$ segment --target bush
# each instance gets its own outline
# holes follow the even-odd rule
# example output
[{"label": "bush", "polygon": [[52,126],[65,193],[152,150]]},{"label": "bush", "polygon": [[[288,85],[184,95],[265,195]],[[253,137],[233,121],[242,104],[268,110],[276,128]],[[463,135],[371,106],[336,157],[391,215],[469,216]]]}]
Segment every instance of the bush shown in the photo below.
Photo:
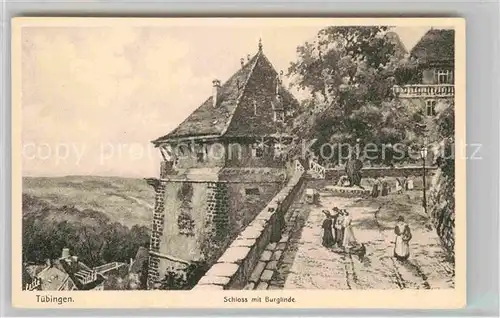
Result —
[{"label": "bush", "polygon": [[204,262],[197,262],[189,265],[185,269],[172,268],[168,269],[166,274],[163,280],[161,280],[159,289],[164,290],[188,290],[192,289],[201,278],[207,270],[207,264]]}]

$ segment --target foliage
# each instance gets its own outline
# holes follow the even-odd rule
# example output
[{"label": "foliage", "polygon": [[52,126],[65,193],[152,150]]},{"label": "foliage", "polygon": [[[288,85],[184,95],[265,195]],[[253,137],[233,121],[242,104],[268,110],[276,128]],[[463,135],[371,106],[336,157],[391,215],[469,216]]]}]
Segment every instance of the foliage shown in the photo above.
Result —
[{"label": "foliage", "polygon": [[437,232],[441,239],[444,246],[449,252],[452,257],[454,254],[455,198],[455,171],[454,140],[454,104],[450,106],[438,113],[437,122],[437,132],[444,148],[441,156],[438,160],[439,166],[439,170],[433,182],[429,197],[430,214]]},{"label": "foliage", "polygon": [[[362,27],[327,27],[319,32],[315,43],[307,42],[297,48],[298,60],[290,65],[288,74],[292,79],[292,85],[310,93],[310,97],[303,102],[302,113],[298,115],[291,130],[301,138],[310,139],[317,139],[314,149],[317,154],[323,144],[345,144],[354,145],[359,138],[362,147],[368,143],[381,144],[409,143],[412,137],[411,130],[415,123],[422,120],[417,109],[405,106],[393,96],[392,88],[395,83],[395,71],[401,67],[401,54],[396,54],[395,45],[386,35],[389,28],[384,26],[376,27]],[[333,160],[339,158],[340,146],[333,150]],[[375,162],[386,160],[380,156]],[[311,111],[315,108],[322,110],[318,112]]]},{"label": "foliage", "polygon": [[205,262],[195,262],[182,269],[177,268],[173,268],[168,269],[166,274],[163,280],[161,280],[159,289],[164,290],[187,290],[192,289],[204,274],[207,270],[207,266]]},{"label": "foliage", "polygon": [[[80,210],[72,206],[56,207],[46,203],[40,203],[36,197],[23,194],[23,210],[30,210],[30,213],[23,213],[23,261],[28,262],[40,263],[49,258],[54,259],[59,258],[64,247],[69,248],[72,254],[77,255],[81,261],[92,267],[114,261],[123,262],[129,262],[130,258],[134,258],[139,246],[149,246],[149,231],[146,227],[135,225],[129,228],[117,222],[113,223],[101,212],[88,209]],[[35,212],[33,206],[43,207]]]}]

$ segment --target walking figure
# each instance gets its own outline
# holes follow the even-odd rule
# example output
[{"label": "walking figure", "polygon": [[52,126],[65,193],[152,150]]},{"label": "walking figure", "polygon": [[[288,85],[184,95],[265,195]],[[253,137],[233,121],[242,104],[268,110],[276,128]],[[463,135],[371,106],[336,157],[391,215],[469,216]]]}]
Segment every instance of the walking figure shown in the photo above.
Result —
[{"label": "walking figure", "polygon": [[397,223],[395,227],[395,231],[396,239],[395,237],[394,257],[400,261],[404,261],[408,259],[410,255],[409,242],[412,237],[411,231],[407,223],[405,223],[403,216],[398,216]]},{"label": "walking figure", "polygon": [[356,241],[353,230],[352,225],[352,220],[347,210],[344,210],[343,213],[344,217],[343,226],[343,244],[342,242],[343,248],[347,251],[349,251],[351,247],[355,245]]},{"label": "walking figure", "polygon": [[344,213],[343,211],[339,211],[339,213],[337,219],[335,223],[335,235],[336,243],[338,247],[342,247],[343,246],[344,234],[344,220],[345,218]]},{"label": "walking figure", "polygon": [[331,214],[326,210],[321,211],[325,214],[326,218],[323,222],[322,224],[323,234],[322,245],[325,247],[329,248],[333,246],[335,242],[334,241],[333,232],[332,234],[333,222],[333,218]]},{"label": "walking figure", "polygon": [[410,191],[414,189],[414,182],[413,177],[410,176],[407,181],[407,190],[411,190]]},{"label": "walking figure", "polygon": [[371,195],[373,198],[377,198],[379,196],[380,192],[380,185],[381,185],[380,181],[378,177],[375,177],[374,183],[372,189]]}]

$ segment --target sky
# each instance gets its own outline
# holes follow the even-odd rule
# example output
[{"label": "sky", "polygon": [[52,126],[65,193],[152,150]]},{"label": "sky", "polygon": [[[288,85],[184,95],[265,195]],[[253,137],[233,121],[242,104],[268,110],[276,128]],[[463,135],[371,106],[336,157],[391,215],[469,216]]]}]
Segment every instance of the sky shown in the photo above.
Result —
[{"label": "sky", "polygon": [[[212,80],[216,78],[224,82],[240,67],[240,58],[256,54],[260,37],[264,52],[276,69],[286,71],[290,63],[296,59],[296,47],[306,41],[314,40],[317,32],[324,26],[331,25],[331,21],[325,19],[313,24],[252,23],[206,24],[189,22],[165,25],[65,26],[23,27],[22,32],[22,100],[23,176],[95,175],[133,177],[158,177],[160,154],[149,141],[166,134],[173,129],[211,95]],[[394,28],[409,51],[430,27],[429,26]]]}]

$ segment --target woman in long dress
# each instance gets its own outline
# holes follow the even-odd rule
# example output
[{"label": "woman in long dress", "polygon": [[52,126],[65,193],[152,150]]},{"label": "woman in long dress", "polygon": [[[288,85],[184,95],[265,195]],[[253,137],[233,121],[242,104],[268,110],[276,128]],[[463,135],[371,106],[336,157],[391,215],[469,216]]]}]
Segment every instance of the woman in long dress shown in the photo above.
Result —
[{"label": "woman in long dress", "polygon": [[348,212],[344,209],[344,219],[343,223],[344,231],[343,243],[342,244],[344,248],[344,249],[348,250],[355,245],[356,241],[353,230],[352,225],[352,219]]},{"label": "woman in long dress", "polygon": [[373,198],[377,198],[379,196],[380,190],[380,181],[377,176],[375,178],[372,189],[371,195]]},{"label": "woman in long dress", "polygon": [[400,261],[404,261],[409,258],[410,254],[409,242],[412,238],[411,231],[407,223],[405,223],[403,216],[398,216],[397,223],[395,227],[395,231],[396,239],[395,237],[394,257]]},{"label": "woman in long dress", "polygon": [[339,211],[334,225],[335,231],[335,241],[338,247],[342,247],[344,235],[344,222],[345,216],[343,210]]},{"label": "woman in long dress", "polygon": [[387,196],[389,192],[388,189],[388,184],[386,179],[384,178],[382,178],[381,183],[381,196]]},{"label": "woman in long dress", "polygon": [[322,226],[323,232],[322,245],[325,247],[329,248],[333,246],[334,244],[334,239],[332,231],[333,227],[333,223],[332,216],[328,211],[324,210],[323,213],[326,215],[326,219],[323,221]]},{"label": "woman in long dress", "polygon": [[408,178],[407,185],[407,190],[411,190],[410,191],[414,189],[414,182],[413,177],[409,177],[411,178]]}]

